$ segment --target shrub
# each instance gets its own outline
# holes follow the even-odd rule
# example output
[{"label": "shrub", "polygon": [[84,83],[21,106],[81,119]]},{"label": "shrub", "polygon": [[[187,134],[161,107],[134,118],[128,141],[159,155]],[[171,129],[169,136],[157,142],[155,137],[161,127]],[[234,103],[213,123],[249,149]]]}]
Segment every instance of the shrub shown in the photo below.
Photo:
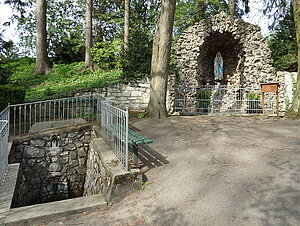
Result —
[{"label": "shrub", "polygon": [[208,108],[211,102],[211,92],[208,90],[199,90],[199,92],[197,94],[198,106],[199,110],[201,110],[203,112],[207,112],[208,110]]},{"label": "shrub", "polygon": [[250,113],[261,113],[262,111],[262,107],[260,103],[261,97],[261,95],[256,93],[249,93],[247,96],[247,112]]},{"label": "shrub", "polygon": [[0,85],[0,110],[3,110],[8,104],[8,103],[12,104],[21,103],[24,101],[25,95],[25,90],[23,87],[12,85]]},{"label": "shrub", "polygon": [[121,45],[120,41],[116,40],[112,41],[100,42],[98,42],[95,44],[91,51],[93,59],[93,60],[97,65],[99,67],[102,69],[107,70],[114,69],[118,69],[120,68],[121,50]]}]

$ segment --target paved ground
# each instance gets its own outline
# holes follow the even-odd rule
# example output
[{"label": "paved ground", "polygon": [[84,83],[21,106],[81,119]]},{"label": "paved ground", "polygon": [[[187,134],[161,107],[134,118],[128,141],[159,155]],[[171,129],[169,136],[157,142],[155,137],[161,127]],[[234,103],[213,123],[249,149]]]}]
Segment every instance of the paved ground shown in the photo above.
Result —
[{"label": "paved ground", "polygon": [[118,203],[108,208],[58,221],[49,222],[49,225],[300,225],[300,120],[266,119],[251,117],[218,117],[197,116],[193,117],[170,118],[163,120],[155,120],[143,119],[134,121],[132,125],[141,130],[140,133],[154,140],[149,149],[145,148],[143,156],[148,162],[142,165],[146,177],[151,184],[147,185],[145,189],[137,192]]}]

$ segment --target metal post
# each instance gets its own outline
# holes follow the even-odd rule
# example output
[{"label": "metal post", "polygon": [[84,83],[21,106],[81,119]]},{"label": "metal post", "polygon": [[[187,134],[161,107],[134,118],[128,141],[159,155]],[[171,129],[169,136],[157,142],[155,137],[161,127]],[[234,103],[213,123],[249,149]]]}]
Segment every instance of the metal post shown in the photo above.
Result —
[{"label": "metal post", "polygon": [[127,106],[125,113],[126,120],[125,129],[125,169],[128,170],[128,127],[129,117],[128,108]]}]

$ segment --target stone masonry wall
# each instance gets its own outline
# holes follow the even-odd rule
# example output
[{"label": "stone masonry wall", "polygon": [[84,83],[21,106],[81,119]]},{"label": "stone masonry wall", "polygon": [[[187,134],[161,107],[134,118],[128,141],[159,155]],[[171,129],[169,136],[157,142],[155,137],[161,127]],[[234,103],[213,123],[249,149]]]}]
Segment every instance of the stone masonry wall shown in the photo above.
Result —
[{"label": "stone masonry wall", "polygon": [[[82,92],[75,94],[79,96],[81,95],[97,93],[101,94],[111,100],[114,106],[124,109],[128,108],[131,111],[145,111],[148,105],[149,100],[150,96],[150,82],[148,78],[134,82],[126,84],[121,83],[104,88],[93,89],[92,91],[88,92]],[[173,108],[170,97],[171,91],[174,87],[174,76],[172,75],[169,80],[167,92],[167,109]]]},{"label": "stone masonry wall", "polygon": [[280,108],[284,110],[284,111],[288,110],[291,105],[293,98],[294,93],[296,89],[297,77],[297,72],[292,72],[278,71],[277,74],[277,76],[280,80],[281,87],[280,98],[281,96]]},{"label": "stone masonry wall", "polygon": [[97,93],[101,94],[111,100],[114,106],[118,107],[122,109],[126,109],[128,107],[129,110],[136,111],[144,111],[147,107],[149,101],[150,95],[150,86],[149,79],[146,79],[135,82],[131,82],[127,84],[123,84],[121,83],[104,88],[100,88],[94,89],[90,92],[83,92],[75,94],[80,95],[86,94]]},{"label": "stone masonry wall", "polygon": [[107,202],[115,202],[119,201],[126,196],[140,188],[142,179],[141,175],[141,171],[138,169],[130,169],[129,171],[125,170],[121,163],[117,159],[115,155],[105,143],[101,138],[96,138],[91,141],[91,147],[88,155],[87,166],[87,171],[85,183],[84,188],[84,195],[88,196],[97,194],[102,193],[104,196]]},{"label": "stone masonry wall", "polygon": [[86,167],[87,155],[90,149],[91,131],[91,125],[83,125],[76,127],[50,131],[34,134],[20,138],[14,140],[9,159],[10,163],[21,163],[18,181],[14,196],[13,207],[17,207],[45,202],[54,201],[81,196],[82,195],[86,172]]}]

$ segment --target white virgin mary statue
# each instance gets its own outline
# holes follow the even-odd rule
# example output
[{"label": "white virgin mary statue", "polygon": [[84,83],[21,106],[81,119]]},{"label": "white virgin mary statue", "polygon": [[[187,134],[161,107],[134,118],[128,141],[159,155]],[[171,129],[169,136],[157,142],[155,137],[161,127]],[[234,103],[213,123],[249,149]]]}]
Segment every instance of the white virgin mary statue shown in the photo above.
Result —
[{"label": "white virgin mary statue", "polygon": [[222,80],[223,78],[223,60],[220,52],[217,52],[216,56],[214,60],[214,80]]}]

